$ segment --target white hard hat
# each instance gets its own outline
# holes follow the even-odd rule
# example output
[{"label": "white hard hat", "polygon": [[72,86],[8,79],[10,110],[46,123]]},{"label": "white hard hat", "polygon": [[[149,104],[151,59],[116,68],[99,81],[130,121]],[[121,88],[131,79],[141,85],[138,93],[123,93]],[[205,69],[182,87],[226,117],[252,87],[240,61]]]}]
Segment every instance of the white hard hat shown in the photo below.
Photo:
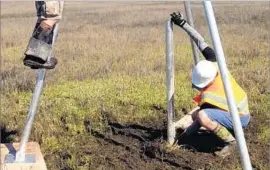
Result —
[{"label": "white hard hat", "polygon": [[196,87],[203,88],[207,86],[210,82],[212,82],[217,74],[217,69],[215,65],[211,62],[206,60],[201,60],[201,61],[197,63],[197,64],[194,68],[192,74],[192,84],[196,86]]}]

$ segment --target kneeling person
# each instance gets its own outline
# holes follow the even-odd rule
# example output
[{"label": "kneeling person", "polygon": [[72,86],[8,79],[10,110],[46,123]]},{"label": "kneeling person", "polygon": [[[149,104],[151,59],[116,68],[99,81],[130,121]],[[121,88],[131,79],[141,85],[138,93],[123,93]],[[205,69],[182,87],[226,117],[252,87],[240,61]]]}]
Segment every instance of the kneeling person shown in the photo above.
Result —
[{"label": "kneeling person", "polygon": [[[193,98],[194,102],[197,103],[198,107],[192,110],[189,114],[185,116],[181,119],[175,124],[176,128],[180,128],[184,130],[183,136],[190,135],[202,128],[212,132],[225,143],[225,147],[220,151],[216,152],[217,155],[224,157],[230,155],[232,151],[236,146],[236,142],[234,136],[229,132],[233,130],[232,120],[227,103],[226,97],[223,86],[221,75],[219,70],[217,66],[215,53],[213,49],[205,42],[203,37],[193,28],[185,21],[180,13],[174,13],[170,15],[173,23],[181,27],[193,40],[196,44],[206,60],[203,60],[197,63],[192,72],[192,87],[198,91],[198,95]],[[245,92],[234,79],[230,73],[230,81],[234,95],[237,106],[240,116],[242,127],[246,127],[248,124],[250,119],[250,115],[248,107],[248,101],[247,96]]]}]

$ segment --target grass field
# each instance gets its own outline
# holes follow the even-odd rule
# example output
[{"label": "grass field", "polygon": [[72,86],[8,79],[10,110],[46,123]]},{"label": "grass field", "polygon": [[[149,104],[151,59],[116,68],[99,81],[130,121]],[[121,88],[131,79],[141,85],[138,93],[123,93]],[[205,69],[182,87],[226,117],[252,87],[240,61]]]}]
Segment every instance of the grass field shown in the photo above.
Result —
[{"label": "grass field", "polygon": [[[173,11],[179,10],[184,13],[184,8],[182,2],[143,2],[118,3],[67,2],[65,7],[63,19],[61,23],[55,50],[55,55],[59,61],[56,69],[47,72],[45,87],[39,105],[38,112],[30,138],[40,144],[48,169],[60,169],[64,170],[79,169],[209,169],[241,169],[240,159],[237,153],[225,159],[216,158],[211,152],[192,146],[200,152],[195,152],[189,148],[181,148],[179,152],[155,154],[146,149],[149,143],[162,140],[166,137],[164,133],[166,113],[165,50],[165,38],[164,34],[165,22]],[[270,138],[269,121],[269,112],[270,108],[269,97],[269,43],[270,10],[269,2],[228,2],[213,4],[224,51],[229,69],[239,83],[248,93],[249,103],[252,118],[249,127],[244,130],[252,163],[255,169],[269,170],[269,142]],[[35,11],[33,2],[1,2],[1,114],[1,142],[18,142],[23,128],[36,79],[36,72],[24,66],[22,62],[24,52],[35,24]],[[191,100],[195,92],[191,89],[190,74],[193,64],[192,53],[189,38],[180,28],[175,27],[174,32],[175,54],[176,94],[176,117],[180,117],[195,106]],[[210,37],[204,14],[202,4],[197,2],[193,6],[193,16],[196,28],[211,45]]]}]

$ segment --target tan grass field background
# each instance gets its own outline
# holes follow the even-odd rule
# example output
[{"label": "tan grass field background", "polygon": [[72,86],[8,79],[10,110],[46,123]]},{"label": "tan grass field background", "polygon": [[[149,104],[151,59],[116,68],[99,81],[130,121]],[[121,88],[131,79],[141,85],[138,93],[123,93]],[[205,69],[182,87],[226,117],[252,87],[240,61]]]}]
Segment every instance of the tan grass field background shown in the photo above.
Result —
[{"label": "tan grass field background", "polygon": [[[65,8],[55,49],[55,55],[59,61],[56,69],[47,72],[45,87],[39,105],[38,112],[30,139],[39,142],[49,169],[130,169],[125,167],[125,163],[112,166],[108,164],[100,165],[109,155],[98,157],[94,154],[85,154],[79,151],[87,149],[96,150],[102,147],[95,137],[88,133],[84,122],[91,122],[91,127],[97,131],[102,132],[106,131],[108,126],[101,112],[106,112],[117,121],[124,124],[129,124],[133,123],[150,125],[158,128],[164,115],[161,110],[153,110],[153,105],[166,110],[165,75],[165,22],[173,11],[179,10],[184,13],[184,7],[182,2],[134,2],[119,3],[67,2]],[[250,126],[247,130],[246,137],[252,153],[256,149],[255,145],[256,141],[268,148],[269,136],[269,94],[266,90],[269,86],[269,29],[270,19],[269,2],[228,2],[213,4],[223,47],[229,69],[243,88],[247,91],[252,118]],[[35,84],[36,71],[31,70],[23,65],[22,61],[24,52],[36,21],[34,2],[2,2],[1,7],[1,94],[1,127],[18,132],[1,140],[1,142],[18,142],[26,118],[27,110]],[[177,119],[183,115],[183,110],[190,110],[194,105],[191,101],[191,97],[196,93],[191,89],[190,74],[193,64],[192,53],[189,38],[180,28],[174,27],[175,55],[176,93],[176,107]],[[197,2],[193,6],[193,16],[196,28],[211,45],[209,33],[201,3]],[[255,154],[251,154],[251,158],[255,167],[259,169],[268,169],[267,160],[260,158],[269,154],[264,150],[260,157]],[[212,169],[239,169],[240,165],[239,160],[230,164],[214,163]],[[161,169],[173,169],[175,168],[163,163]],[[71,156],[65,159],[60,154],[65,151]],[[198,165],[195,169],[202,168]]]}]

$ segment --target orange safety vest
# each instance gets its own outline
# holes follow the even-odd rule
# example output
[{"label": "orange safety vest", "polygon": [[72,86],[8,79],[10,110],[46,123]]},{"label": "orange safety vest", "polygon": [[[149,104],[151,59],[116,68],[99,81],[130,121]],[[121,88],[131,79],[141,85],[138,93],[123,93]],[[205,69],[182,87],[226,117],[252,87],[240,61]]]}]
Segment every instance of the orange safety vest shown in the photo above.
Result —
[{"label": "orange safety vest", "polygon": [[[229,111],[229,110],[225,93],[220,72],[219,71],[216,77],[213,81],[211,85],[202,90],[198,95],[193,98],[193,101],[199,105],[197,106],[201,106],[206,103],[210,104],[224,110]],[[249,114],[248,101],[247,96],[245,92],[237,83],[234,78],[230,75],[230,81],[232,88],[237,107],[238,111],[240,115],[244,115]]]}]

